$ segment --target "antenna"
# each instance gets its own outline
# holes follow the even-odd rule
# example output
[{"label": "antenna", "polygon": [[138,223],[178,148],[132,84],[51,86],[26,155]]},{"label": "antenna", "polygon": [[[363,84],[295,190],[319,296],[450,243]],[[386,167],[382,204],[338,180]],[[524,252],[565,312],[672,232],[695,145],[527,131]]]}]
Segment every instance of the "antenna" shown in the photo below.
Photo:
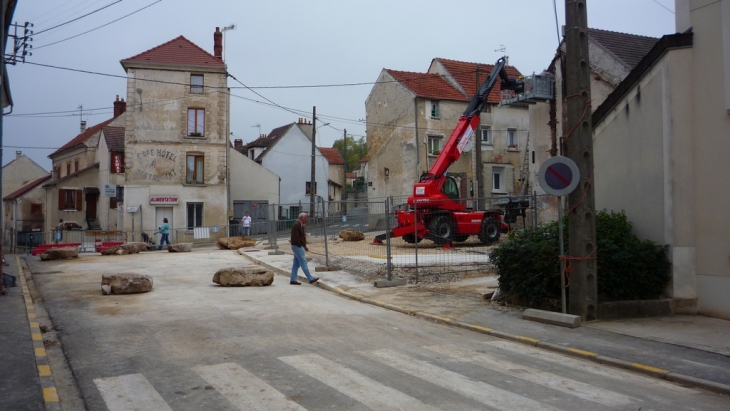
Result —
[{"label": "antenna", "polygon": [[505,65],[509,65],[509,57],[506,53],[506,47],[502,44],[500,44],[499,48],[494,51],[496,52],[500,52],[504,57],[505,61]]},{"label": "antenna", "polygon": [[253,129],[254,127],[258,128],[258,137],[261,137],[261,125],[262,124],[258,123],[251,126]]},{"label": "antenna", "polygon": [[223,49],[222,56],[221,56],[224,62],[225,60],[225,54],[226,50],[225,43],[225,32],[229,30],[233,30],[237,27],[236,26],[233,22],[231,25],[225,27],[221,30],[223,34]]}]

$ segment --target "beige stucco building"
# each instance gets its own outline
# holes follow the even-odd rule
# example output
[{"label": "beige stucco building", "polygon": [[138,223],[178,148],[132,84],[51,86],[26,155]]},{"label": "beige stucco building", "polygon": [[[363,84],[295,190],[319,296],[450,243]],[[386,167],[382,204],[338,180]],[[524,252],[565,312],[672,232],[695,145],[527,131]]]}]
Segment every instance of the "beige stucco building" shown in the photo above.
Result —
[{"label": "beige stucco building", "polygon": [[668,245],[672,271],[672,281],[668,291],[681,308],[730,320],[730,260],[727,246],[730,242],[730,220],[725,217],[730,206],[730,187],[727,183],[730,165],[725,156],[730,150],[730,8],[730,0],[677,0],[676,5],[677,35],[665,35],[593,113],[596,207],[625,211],[638,236]]},{"label": "beige stucco building", "polygon": [[[366,124],[368,155],[367,193],[369,198],[382,198],[392,196],[397,204],[412,194],[413,185],[432,166],[478,87],[491,72],[493,65],[469,63],[437,58],[433,60],[426,74],[383,69],[366,101]],[[481,125],[461,158],[449,168],[449,174],[455,177],[460,185],[460,196],[466,198],[504,196],[515,193],[527,137],[528,111],[525,107],[499,107],[499,83],[490,94],[480,117]],[[477,163],[476,139],[481,139],[482,180],[483,186],[480,193],[477,182]],[[515,78],[521,75],[514,67],[506,66],[508,76]]]}]

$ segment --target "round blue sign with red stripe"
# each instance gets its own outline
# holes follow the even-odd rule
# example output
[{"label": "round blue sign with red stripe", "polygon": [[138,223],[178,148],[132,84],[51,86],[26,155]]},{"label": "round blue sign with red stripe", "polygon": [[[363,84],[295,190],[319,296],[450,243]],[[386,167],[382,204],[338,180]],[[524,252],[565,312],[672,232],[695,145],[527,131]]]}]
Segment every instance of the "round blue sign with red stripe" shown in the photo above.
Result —
[{"label": "round blue sign with red stripe", "polygon": [[580,177],[578,168],[574,161],[566,157],[560,156],[556,156],[549,159],[541,165],[538,176],[540,185],[546,193],[558,196],[566,195],[570,193],[577,187]]}]

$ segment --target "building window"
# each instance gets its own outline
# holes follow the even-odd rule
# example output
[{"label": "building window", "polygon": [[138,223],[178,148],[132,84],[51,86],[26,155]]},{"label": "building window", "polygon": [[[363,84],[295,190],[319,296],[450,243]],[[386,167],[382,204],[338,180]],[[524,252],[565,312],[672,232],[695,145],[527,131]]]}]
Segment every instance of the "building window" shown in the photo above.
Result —
[{"label": "building window", "polygon": [[38,203],[31,203],[31,205],[30,212],[32,216],[42,216],[42,204]]},{"label": "building window", "polygon": [[489,126],[481,126],[480,130],[480,134],[481,142],[484,144],[488,145],[492,145],[491,127]]},{"label": "building window", "polygon": [[203,93],[204,91],[204,76],[200,74],[191,74],[190,79],[190,92],[193,93]]},{"label": "building window", "polygon": [[70,211],[70,210],[81,211],[82,201],[82,190],[66,189],[59,189],[59,210],[63,210]]},{"label": "building window", "polygon": [[66,173],[66,175],[70,175],[71,173],[71,163],[69,162],[67,162]]},{"label": "building window", "polygon": [[186,168],[187,166],[186,179],[186,183],[191,184],[204,184],[204,154],[188,154],[187,157]]},{"label": "building window", "polygon": [[428,154],[435,155],[439,154],[441,150],[441,143],[442,137],[440,136],[428,136]]},{"label": "building window", "polygon": [[507,128],[507,139],[508,147],[511,148],[517,148],[517,146],[516,129],[511,128]]},{"label": "building window", "polygon": [[188,125],[187,130],[189,136],[198,137],[204,136],[205,109],[200,108],[188,108]]},{"label": "building window", "polygon": [[74,161],[74,172],[78,172],[79,168],[79,160],[77,159],[75,160]]},{"label": "building window", "polygon": [[493,183],[492,192],[499,193],[505,193],[505,167],[492,167],[492,177]]},{"label": "building window", "polygon": [[187,209],[187,229],[191,230],[196,227],[203,227],[202,217],[203,219],[203,203],[186,203]]},{"label": "building window", "polygon": [[440,117],[439,112],[439,103],[437,102],[431,102],[431,117],[434,118],[438,118]]},{"label": "building window", "polygon": [[124,163],[124,151],[111,151],[111,173],[116,174],[122,174],[125,172]]},{"label": "building window", "polygon": [[[311,182],[309,181],[307,181],[305,185],[305,193],[306,195],[310,195],[311,193]],[[317,182],[315,182],[314,185],[314,193],[316,196],[317,192]]]}]

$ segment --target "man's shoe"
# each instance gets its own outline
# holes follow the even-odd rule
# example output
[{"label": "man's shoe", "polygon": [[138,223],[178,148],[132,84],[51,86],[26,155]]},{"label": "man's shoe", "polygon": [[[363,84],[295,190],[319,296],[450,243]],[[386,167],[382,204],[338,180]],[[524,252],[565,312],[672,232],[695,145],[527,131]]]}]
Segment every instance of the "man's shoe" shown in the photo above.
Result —
[{"label": "man's shoe", "polygon": [[290,281],[290,285],[301,285],[301,283],[297,281]]},{"label": "man's shoe", "polygon": [[308,282],[311,284],[316,283],[319,279],[319,277],[316,277],[312,280]]}]

